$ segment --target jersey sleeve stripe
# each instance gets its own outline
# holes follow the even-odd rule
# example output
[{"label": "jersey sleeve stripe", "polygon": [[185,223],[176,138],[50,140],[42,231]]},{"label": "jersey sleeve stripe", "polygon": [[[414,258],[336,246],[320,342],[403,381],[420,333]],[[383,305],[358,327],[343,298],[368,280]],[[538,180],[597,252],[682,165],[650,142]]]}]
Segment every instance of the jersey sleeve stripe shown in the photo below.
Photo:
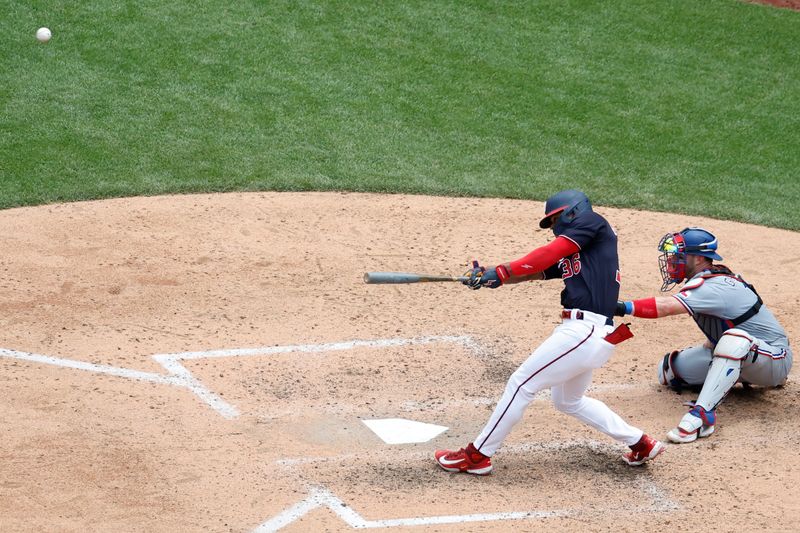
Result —
[{"label": "jersey sleeve stripe", "polygon": [[568,239],[569,240],[575,244],[578,248],[579,252],[581,249],[581,247],[578,242],[565,235],[560,235],[559,237]]},{"label": "jersey sleeve stripe", "polygon": [[676,295],[672,295],[687,311],[691,316],[694,316],[694,312],[692,310],[680,297]]}]

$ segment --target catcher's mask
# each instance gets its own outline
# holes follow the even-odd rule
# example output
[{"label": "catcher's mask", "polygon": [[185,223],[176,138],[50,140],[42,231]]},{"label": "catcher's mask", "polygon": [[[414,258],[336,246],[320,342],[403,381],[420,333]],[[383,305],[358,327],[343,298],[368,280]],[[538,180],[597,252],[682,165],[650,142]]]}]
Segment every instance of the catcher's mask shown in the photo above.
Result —
[{"label": "catcher's mask", "polygon": [[[561,234],[568,225],[582,213],[592,211],[590,200],[582,191],[576,190],[564,190],[553,195],[547,199],[545,207],[545,214],[539,223],[540,228],[544,229],[552,227],[553,233],[557,236]],[[554,225],[552,219],[556,214],[560,214]]]},{"label": "catcher's mask", "polygon": [[717,239],[713,234],[701,228],[691,227],[676,233],[667,233],[660,241],[658,248],[662,254],[659,258],[659,266],[663,281],[661,291],[667,291],[686,278],[686,255],[697,255],[716,260],[723,258],[716,253],[717,245]]}]

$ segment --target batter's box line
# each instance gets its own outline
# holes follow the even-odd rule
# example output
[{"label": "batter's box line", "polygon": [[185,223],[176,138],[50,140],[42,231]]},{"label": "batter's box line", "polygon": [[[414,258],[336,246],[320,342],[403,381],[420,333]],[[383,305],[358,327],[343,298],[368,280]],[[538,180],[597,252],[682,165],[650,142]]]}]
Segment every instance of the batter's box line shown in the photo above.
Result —
[{"label": "batter's box line", "polygon": [[570,511],[541,511],[497,513],[403,518],[397,519],[367,520],[328,490],[322,487],[314,487],[308,497],[269,520],[258,526],[252,533],[268,533],[275,532],[291,524],[317,508],[326,507],[338,516],[341,520],[354,529],[364,529],[421,526],[505,520],[516,520],[528,518],[544,518],[570,515]]},{"label": "batter's box line", "polygon": [[[597,510],[569,509],[536,510],[456,515],[451,515],[367,520],[324,486],[310,485],[306,498],[259,525],[252,533],[265,533],[277,531],[293,523],[317,508],[328,508],[346,524],[354,529],[424,526],[451,524],[548,518],[598,514],[621,513],[670,512],[680,508],[655,481],[646,476],[641,476],[630,482],[630,488],[649,497],[650,501],[647,505],[633,506],[608,506]],[[592,440],[573,440],[562,442],[511,445],[503,447],[503,453],[517,453],[547,450],[562,451],[572,446],[585,446],[595,451],[600,451],[614,454],[618,451],[610,445]],[[333,462],[339,462],[343,459],[359,460],[360,454],[348,454],[331,457],[304,458],[279,460],[275,463],[280,467],[290,471],[303,464]],[[410,453],[409,457],[419,459],[423,457],[421,453]]]},{"label": "batter's box line", "polygon": [[239,410],[204,385],[183,365],[182,361],[212,358],[264,356],[296,352],[309,354],[323,353],[361,348],[384,348],[430,344],[440,342],[459,344],[479,356],[484,352],[481,347],[471,336],[427,336],[412,338],[392,338],[368,340],[355,340],[335,343],[271,346],[257,348],[183,352],[167,354],[156,354],[151,357],[168,371],[167,375],[148,372],[32,353],[0,348],[0,357],[3,357],[108,375],[129,379],[186,388],[226,419],[234,419],[240,415]]}]

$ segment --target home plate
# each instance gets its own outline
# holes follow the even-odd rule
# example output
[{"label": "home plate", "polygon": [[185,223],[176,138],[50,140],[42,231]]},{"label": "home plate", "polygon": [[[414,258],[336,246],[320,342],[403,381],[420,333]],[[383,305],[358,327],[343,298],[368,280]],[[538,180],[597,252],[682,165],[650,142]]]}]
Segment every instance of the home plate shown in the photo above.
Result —
[{"label": "home plate", "polygon": [[396,418],[384,419],[362,420],[363,423],[387,444],[396,444],[417,443],[426,442],[434,438],[448,429],[447,427],[404,419]]}]

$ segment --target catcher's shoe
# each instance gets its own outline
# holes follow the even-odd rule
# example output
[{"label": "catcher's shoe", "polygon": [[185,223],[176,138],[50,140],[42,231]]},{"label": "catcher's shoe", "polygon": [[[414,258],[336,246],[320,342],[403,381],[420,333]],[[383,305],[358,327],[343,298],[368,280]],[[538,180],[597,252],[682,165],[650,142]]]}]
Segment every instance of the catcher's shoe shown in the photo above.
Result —
[{"label": "catcher's shoe", "polygon": [[665,447],[661,442],[645,434],[636,444],[630,446],[631,451],[623,454],[622,459],[628,464],[632,466],[638,466],[654,458],[664,451]]},{"label": "catcher's shoe", "polygon": [[671,430],[667,435],[668,440],[674,443],[687,443],[695,441],[698,437],[702,438],[710,436],[715,430],[716,417],[714,411],[707,411],[700,406],[696,406],[684,415],[677,427]]},{"label": "catcher's shoe", "polygon": [[463,448],[456,451],[444,450],[439,450],[435,451],[435,457],[438,464],[442,469],[451,472],[463,472],[478,475],[486,475],[490,473],[492,469],[490,457],[484,455],[477,451],[471,443],[467,448]]}]

